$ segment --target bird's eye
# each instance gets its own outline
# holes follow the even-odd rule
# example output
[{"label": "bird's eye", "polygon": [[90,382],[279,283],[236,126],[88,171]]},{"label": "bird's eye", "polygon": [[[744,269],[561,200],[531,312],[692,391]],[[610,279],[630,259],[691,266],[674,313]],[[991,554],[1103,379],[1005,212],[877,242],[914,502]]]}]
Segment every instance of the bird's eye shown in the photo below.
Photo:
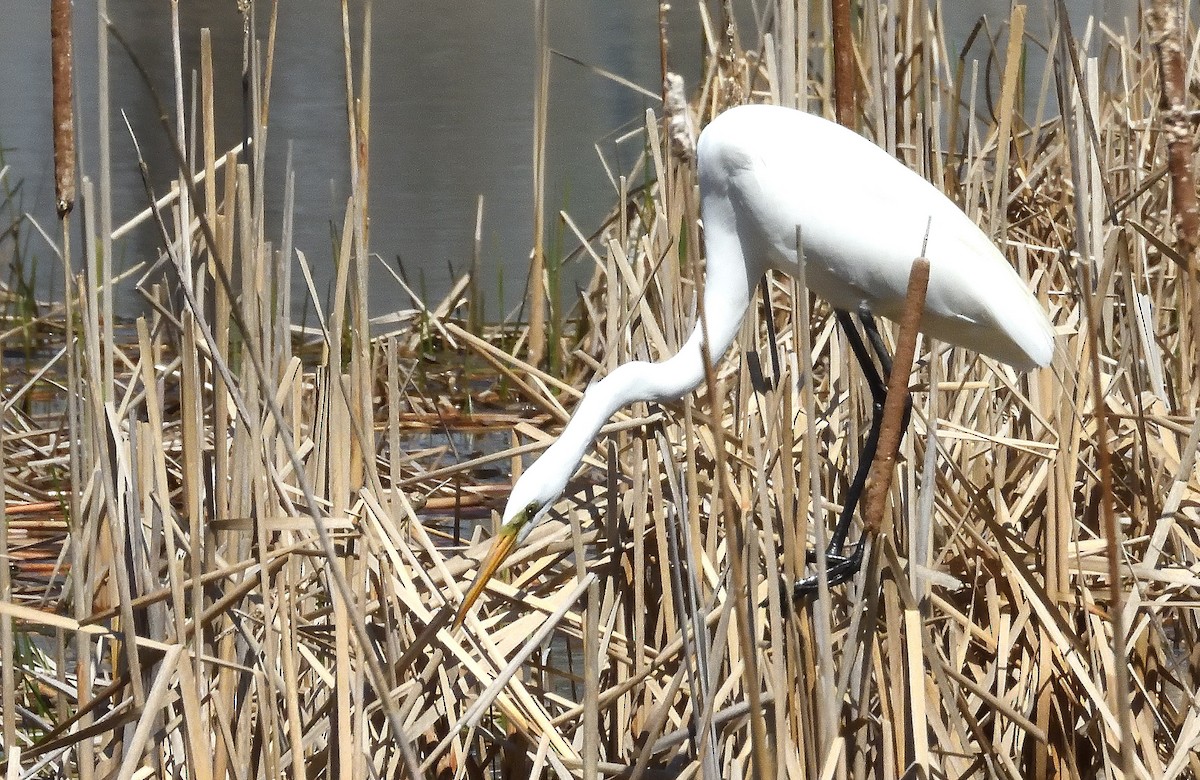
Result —
[{"label": "bird's eye", "polygon": [[525,509],[525,514],[527,519],[532,519],[535,514],[541,509],[541,505],[537,502],[530,502]]}]

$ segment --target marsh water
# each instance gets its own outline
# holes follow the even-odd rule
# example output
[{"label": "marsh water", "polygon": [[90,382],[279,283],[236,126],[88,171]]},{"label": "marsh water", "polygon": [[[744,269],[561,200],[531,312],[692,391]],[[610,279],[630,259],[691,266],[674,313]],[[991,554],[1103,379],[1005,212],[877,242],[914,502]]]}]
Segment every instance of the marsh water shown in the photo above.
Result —
[{"label": "marsh water", "polygon": [[[498,320],[521,297],[533,235],[532,137],[536,52],[532,1],[457,4],[375,2],[373,20],[370,184],[371,247],[385,263],[401,262],[413,283],[431,300],[445,293],[453,271],[464,271],[472,258],[477,207],[482,203],[482,264],[489,319]],[[619,76],[655,95],[659,92],[658,4],[647,0],[548,0],[550,47],[566,56],[552,56],[548,114],[546,213],[569,212],[585,233],[592,231],[616,198],[600,153],[616,173],[627,167],[641,149],[639,137],[617,143],[658,100],[579,65],[573,59]],[[327,0],[295,0],[279,6],[266,167],[268,235],[279,236],[285,160],[290,147],[297,180],[295,243],[313,263],[319,291],[327,290],[332,273],[332,236],[340,227],[349,188],[341,4]],[[9,188],[18,186],[12,214],[26,212],[55,235],[50,102],[49,14],[45,0],[4,0],[0,25],[0,140]],[[111,62],[114,225],[145,207],[146,200],[123,110],[162,192],[173,168],[152,103],[128,58],[113,44]],[[183,66],[188,86],[199,59],[199,28],[211,27],[214,46],[219,149],[237,144],[241,128],[242,17],[234,0],[190,0],[180,3]],[[155,78],[161,95],[171,98],[170,2],[107,0],[108,17],[124,33]],[[75,45],[82,171],[97,178],[97,0],[76,0]],[[678,1],[670,11],[671,65],[693,87],[700,73],[701,25],[698,4]],[[1007,0],[942,3],[952,46],[960,45],[983,13],[996,35],[1010,12]],[[36,263],[39,293],[46,298],[61,295],[61,269],[36,231],[25,230],[24,258]],[[160,240],[148,224],[115,246],[117,268],[156,256]],[[1093,13],[1114,23],[1136,7],[1131,0],[1068,1],[1077,31]],[[380,268],[370,304],[376,314],[408,306],[408,299]],[[763,3],[741,3],[743,35],[754,34]],[[361,37],[362,0],[351,2],[351,35]],[[1035,6],[1028,27],[1035,36],[1045,25],[1045,16]],[[268,3],[259,3],[257,29],[265,39]],[[567,292],[589,272],[582,267],[566,274]],[[137,310],[137,299],[126,292],[119,307],[127,314]],[[558,220],[548,219],[548,243],[555,246]]]}]

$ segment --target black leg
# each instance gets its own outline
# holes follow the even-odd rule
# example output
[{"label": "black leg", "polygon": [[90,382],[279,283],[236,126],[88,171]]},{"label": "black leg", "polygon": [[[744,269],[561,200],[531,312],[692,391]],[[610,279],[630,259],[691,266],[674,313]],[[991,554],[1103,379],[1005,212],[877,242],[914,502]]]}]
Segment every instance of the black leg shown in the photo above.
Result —
[{"label": "black leg", "polygon": [[[858,331],[849,313],[843,310],[836,310],[836,317],[863,372],[872,396],[873,403],[881,408],[886,397],[886,383],[876,368]],[[883,346],[873,319],[868,312],[859,312],[859,318],[872,341],[872,347],[878,352]],[[884,369],[890,371],[890,356],[886,356]],[[882,353],[886,355],[886,349]],[[868,328],[866,322],[870,323]]]},{"label": "black leg", "polygon": [[[864,307],[859,314],[859,318],[880,364],[884,376],[890,378],[892,370],[892,358],[884,344],[873,317],[869,310]],[[903,441],[904,435],[908,428],[911,416],[912,402],[911,394],[906,393],[899,443]],[[872,391],[874,405],[873,422],[881,419],[883,402],[886,398],[887,392],[885,383],[882,395],[877,395]]]},{"label": "black leg", "polygon": [[[870,357],[859,333],[848,313],[839,311],[838,319],[866,378],[872,398],[872,418],[866,441],[860,455],[855,475],[849,486],[838,521],[827,547],[827,555],[833,558],[840,558],[842,549],[848,536],[850,525],[866,481],[876,451],[881,423],[883,406],[886,399],[886,386]],[[865,321],[861,312],[859,316],[869,337],[873,330],[878,337],[878,331],[868,313]],[[871,324],[869,328],[864,325],[868,320]],[[890,366],[890,357],[885,361]],[[879,349],[873,342],[872,348]]]},{"label": "black leg", "polygon": [[[826,550],[828,584],[834,585],[846,582],[860,569],[865,549],[866,538],[862,537],[848,556],[843,553],[852,518],[859,504],[877,448],[884,404],[887,393],[886,386],[848,312],[837,310],[836,315],[866,379],[872,398],[872,418],[866,441],[861,452],[854,477],[848,488],[842,510]],[[864,308],[859,313],[859,319],[885,375],[890,377],[892,361],[884,345],[871,313]],[[818,577],[814,575],[800,580],[794,585],[793,596],[798,598],[815,593],[818,587]],[[911,410],[911,397],[906,399],[901,436],[907,428]],[[811,552],[808,556],[811,562],[814,556]]]},{"label": "black leg", "polygon": [[859,321],[871,344],[873,350],[880,363],[884,380],[884,392],[886,396],[886,382],[891,373],[892,359],[884,344],[873,315],[865,305],[860,307],[858,314]]}]

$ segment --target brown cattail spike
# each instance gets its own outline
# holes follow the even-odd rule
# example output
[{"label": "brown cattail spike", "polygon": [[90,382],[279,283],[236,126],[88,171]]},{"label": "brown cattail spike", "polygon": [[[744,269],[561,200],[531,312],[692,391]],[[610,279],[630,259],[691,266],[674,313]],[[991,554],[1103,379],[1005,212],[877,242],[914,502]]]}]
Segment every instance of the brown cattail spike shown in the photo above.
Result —
[{"label": "brown cattail spike", "polygon": [[890,488],[903,424],[905,402],[909,396],[908,386],[914,357],[919,324],[923,312],[930,271],[929,261],[921,256],[915,260],[911,270],[892,370],[889,377],[877,452],[867,479],[864,498],[864,533],[874,535],[880,529],[886,496]]},{"label": "brown cattail spike", "polygon": [[72,53],[72,13],[71,0],[51,0],[51,38],[53,125],[56,201],[57,212],[60,218],[65,217],[73,207],[75,199],[75,145],[73,116]]},{"label": "brown cattail spike", "polygon": [[855,100],[854,43],[852,32],[850,0],[833,0],[831,8],[834,55],[834,93],[836,118],[839,124],[854,129],[856,110]]},{"label": "brown cattail spike", "polygon": [[1162,121],[1167,138],[1169,167],[1174,214],[1179,240],[1190,263],[1192,254],[1200,243],[1200,202],[1197,197],[1194,174],[1191,167],[1192,145],[1192,132],[1186,106],[1187,80],[1178,7],[1174,0],[1155,0],[1150,5],[1147,20],[1160,67],[1162,106]]}]

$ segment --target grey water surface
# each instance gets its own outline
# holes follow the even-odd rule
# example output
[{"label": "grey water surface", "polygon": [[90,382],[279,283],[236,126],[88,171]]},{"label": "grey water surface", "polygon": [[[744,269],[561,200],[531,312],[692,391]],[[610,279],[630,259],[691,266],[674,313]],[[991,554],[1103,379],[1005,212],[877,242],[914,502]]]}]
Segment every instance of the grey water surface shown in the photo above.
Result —
[{"label": "grey water surface", "polygon": [[[533,235],[532,140],[536,62],[533,2],[443,3],[375,2],[371,120],[371,249],[389,264],[400,258],[410,278],[430,300],[442,296],[451,282],[451,269],[466,270],[472,256],[477,202],[483,201],[482,262],[489,320],[497,320],[521,298]],[[313,264],[319,290],[325,295],[332,277],[333,233],[340,228],[349,188],[341,4],[330,0],[293,0],[279,5],[266,166],[268,233],[278,241],[286,153],[291,145],[297,182],[295,244]],[[556,55],[551,62],[546,210],[550,216],[565,208],[586,233],[594,229],[616,198],[596,148],[617,168],[629,165],[641,148],[636,137],[618,148],[617,139],[639,124],[658,100]],[[4,0],[0,5],[0,137],[9,186],[21,185],[16,201],[52,235],[56,235],[50,107],[49,3],[44,0]],[[632,82],[653,95],[660,93],[657,3],[646,0],[547,0],[551,48]],[[147,158],[158,192],[165,192],[174,166],[148,92],[125,54],[113,42],[110,54],[114,224],[120,224],[147,205],[132,143],[121,116],[123,110]],[[242,15],[235,0],[191,0],[180,3],[182,55],[190,95],[191,73],[198,67],[200,27],[213,30],[219,150],[237,144],[241,130]],[[108,0],[107,12],[152,73],[161,96],[173,106],[170,2],[141,0]],[[97,58],[97,0],[76,0],[75,44],[82,172],[98,179]],[[676,1],[669,14],[672,67],[694,87],[702,64],[699,4]],[[983,13],[995,33],[1009,16],[1009,3],[999,0],[941,3],[952,45],[960,45]],[[40,295],[61,296],[61,268],[37,233],[26,231],[25,255],[36,259]],[[161,242],[149,222],[114,247],[117,269],[155,257]],[[1078,0],[1068,3],[1078,32],[1092,13],[1119,25],[1135,6],[1132,0]],[[381,268],[371,283],[372,314],[408,307],[408,299]],[[738,3],[744,36],[754,35],[763,3]],[[127,290],[117,296],[122,314],[140,310],[139,300]],[[360,39],[362,0],[352,1],[352,37]],[[269,3],[259,2],[257,32],[265,40]],[[1038,6],[1031,11],[1029,30],[1044,28],[1046,16]],[[583,266],[567,274],[568,287],[587,278]],[[552,246],[558,221],[548,218]],[[296,301],[305,296],[297,273]]]}]

